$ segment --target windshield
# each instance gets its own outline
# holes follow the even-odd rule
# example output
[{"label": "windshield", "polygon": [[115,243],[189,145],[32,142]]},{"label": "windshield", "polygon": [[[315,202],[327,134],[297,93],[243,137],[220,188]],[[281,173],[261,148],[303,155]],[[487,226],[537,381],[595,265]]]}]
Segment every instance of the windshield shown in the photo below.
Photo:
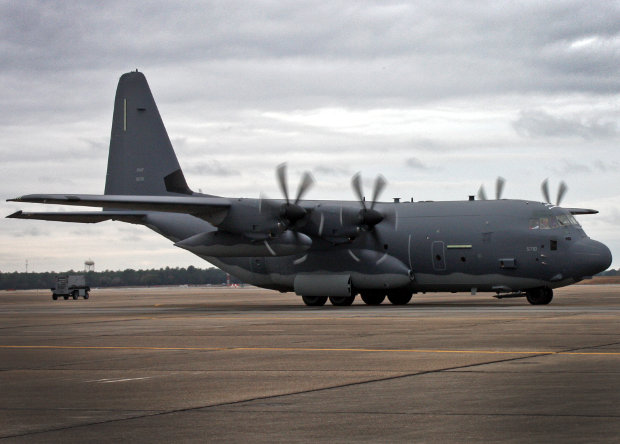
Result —
[{"label": "windshield", "polygon": [[567,213],[565,214],[561,214],[557,216],[552,215],[548,215],[541,217],[534,218],[530,218],[529,223],[529,229],[552,229],[560,227],[579,226],[579,224],[572,214]]}]

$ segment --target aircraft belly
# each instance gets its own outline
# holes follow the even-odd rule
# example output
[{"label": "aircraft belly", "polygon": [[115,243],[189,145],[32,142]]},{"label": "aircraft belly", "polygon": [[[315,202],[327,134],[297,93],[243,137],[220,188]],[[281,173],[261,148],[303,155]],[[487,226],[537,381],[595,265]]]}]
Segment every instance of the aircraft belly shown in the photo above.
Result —
[{"label": "aircraft belly", "polygon": [[261,273],[252,269],[252,265],[251,261],[258,258],[248,258],[244,257],[240,258],[219,258],[203,256],[199,256],[217,267],[236,277],[245,283],[262,287],[269,288],[273,288],[273,281],[269,275],[265,272]]},{"label": "aircraft belly", "polygon": [[478,291],[497,291],[499,288],[502,291],[515,291],[549,285],[547,281],[540,279],[528,277],[510,276],[497,273],[477,275],[462,273],[435,274],[429,273],[416,273],[415,278],[414,287],[416,291],[469,291],[474,288]]},{"label": "aircraft belly", "polygon": [[248,283],[267,288],[276,288],[280,290],[293,290],[295,278],[298,274],[315,275],[317,280],[324,276],[338,274],[345,274],[350,275],[353,286],[358,289],[385,289],[406,287],[411,284],[410,269],[398,259],[386,253],[363,249],[354,249],[349,254],[348,250],[336,252],[314,252],[303,256],[238,258],[218,258],[202,256],[207,261]]}]

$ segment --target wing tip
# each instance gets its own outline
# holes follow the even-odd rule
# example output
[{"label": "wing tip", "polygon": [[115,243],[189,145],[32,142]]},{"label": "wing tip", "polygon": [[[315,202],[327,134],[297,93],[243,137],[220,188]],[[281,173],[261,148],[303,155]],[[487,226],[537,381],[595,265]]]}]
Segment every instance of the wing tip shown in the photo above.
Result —
[{"label": "wing tip", "polygon": [[23,215],[23,211],[21,210],[19,210],[5,217],[8,218],[17,218],[21,219],[24,218]]},{"label": "wing tip", "polygon": [[582,208],[567,208],[568,211],[573,215],[583,215],[594,214],[598,214],[599,212],[598,210]]}]

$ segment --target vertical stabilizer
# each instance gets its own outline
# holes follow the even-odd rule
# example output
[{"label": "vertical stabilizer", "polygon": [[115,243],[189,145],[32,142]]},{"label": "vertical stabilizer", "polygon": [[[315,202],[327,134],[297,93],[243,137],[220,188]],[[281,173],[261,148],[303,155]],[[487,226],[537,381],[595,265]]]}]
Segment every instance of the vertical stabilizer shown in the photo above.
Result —
[{"label": "vertical stabilizer", "polygon": [[111,134],[105,189],[105,194],[126,195],[146,195],[193,194],[188,187],[145,77],[142,73],[136,71],[124,74],[120,78],[116,93]]}]

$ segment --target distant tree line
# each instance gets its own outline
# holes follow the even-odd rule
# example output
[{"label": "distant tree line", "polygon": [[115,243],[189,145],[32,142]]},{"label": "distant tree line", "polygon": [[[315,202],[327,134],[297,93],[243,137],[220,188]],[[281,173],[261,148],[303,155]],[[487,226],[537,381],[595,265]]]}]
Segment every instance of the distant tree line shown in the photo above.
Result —
[{"label": "distant tree line", "polygon": [[[18,272],[4,273],[0,272],[0,290],[15,289],[45,289],[55,287],[56,276],[82,274],[86,276],[86,282],[92,287],[152,286],[163,285],[222,285],[226,283],[226,273],[220,269],[214,268],[202,269],[190,266],[186,268],[172,268],[168,267],[159,269],[138,270],[128,269],[121,271],[113,271],[109,270],[98,272],[91,271],[87,272],[70,270],[65,272],[22,273]],[[620,270],[610,269],[597,275],[601,276],[620,276]],[[234,284],[243,283],[231,275],[230,282]]]},{"label": "distant tree line", "polygon": [[[222,285],[226,283],[226,273],[220,269],[214,268],[201,269],[193,266],[185,268],[172,268],[168,267],[159,269],[138,270],[128,269],[121,271],[113,271],[109,270],[97,272],[93,271],[87,272],[70,270],[65,272],[22,273],[18,272],[4,273],[0,272],[0,290],[15,289],[43,289],[55,287],[56,277],[60,275],[85,275],[87,284],[93,287],[149,286],[166,285]],[[241,284],[240,281],[231,276],[231,283]]]}]

